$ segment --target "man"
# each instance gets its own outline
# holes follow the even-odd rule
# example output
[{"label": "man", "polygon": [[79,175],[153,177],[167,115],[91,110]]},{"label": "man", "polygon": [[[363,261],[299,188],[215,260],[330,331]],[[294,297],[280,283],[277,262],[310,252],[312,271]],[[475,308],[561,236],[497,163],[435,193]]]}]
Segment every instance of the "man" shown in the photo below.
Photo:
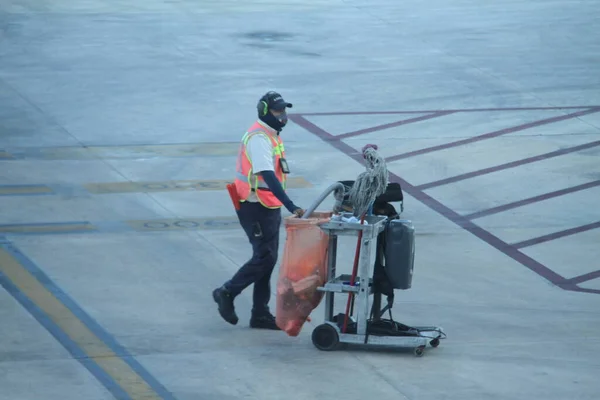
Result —
[{"label": "man", "polygon": [[252,256],[238,271],[232,278],[213,291],[213,297],[222,318],[234,326],[238,321],[234,306],[234,298],[253,282],[253,304],[250,326],[254,328],[278,330],[274,316],[270,313],[268,305],[270,298],[270,280],[278,257],[279,237],[281,222],[281,206],[285,206],[287,210],[299,217],[304,214],[304,210],[294,204],[285,193],[286,176],[289,172],[285,157],[284,146],[279,134],[287,122],[286,108],[291,108],[292,104],[285,102],[280,94],[269,91],[258,101],[258,119],[243,136],[237,161],[234,197],[239,197],[239,208],[236,213],[253,249]]}]

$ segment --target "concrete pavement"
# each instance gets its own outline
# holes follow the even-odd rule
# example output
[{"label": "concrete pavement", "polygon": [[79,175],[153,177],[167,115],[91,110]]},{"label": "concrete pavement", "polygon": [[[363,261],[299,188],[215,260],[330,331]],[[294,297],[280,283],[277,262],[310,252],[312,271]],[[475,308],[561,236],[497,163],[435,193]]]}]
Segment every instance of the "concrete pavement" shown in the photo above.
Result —
[{"label": "concrete pavement", "polygon": [[[95,0],[65,3],[9,0],[0,5],[0,246],[0,400],[59,399],[197,399],[364,398],[425,400],[442,399],[596,399],[600,392],[600,245],[600,185],[600,39],[594,29],[600,7],[595,1],[507,1],[496,5],[472,1],[319,1],[119,2]],[[394,179],[402,184],[406,195],[404,217],[412,220],[418,232],[413,289],[397,293],[393,318],[408,324],[443,325],[449,338],[421,359],[404,350],[354,349],[324,354],[313,347],[309,335],[324,315],[321,305],[296,339],[279,332],[254,332],[247,327],[252,293],[244,293],[236,303],[241,323],[233,328],[219,318],[209,291],[231,276],[251,253],[222,184],[232,177],[237,141],[254,120],[256,100],[267,90],[277,90],[294,105],[292,119],[283,134],[295,183],[288,193],[296,203],[306,208],[332,181],[353,179],[364,169],[352,158],[365,143],[378,143]],[[350,271],[355,244],[341,240],[340,268]]]}]

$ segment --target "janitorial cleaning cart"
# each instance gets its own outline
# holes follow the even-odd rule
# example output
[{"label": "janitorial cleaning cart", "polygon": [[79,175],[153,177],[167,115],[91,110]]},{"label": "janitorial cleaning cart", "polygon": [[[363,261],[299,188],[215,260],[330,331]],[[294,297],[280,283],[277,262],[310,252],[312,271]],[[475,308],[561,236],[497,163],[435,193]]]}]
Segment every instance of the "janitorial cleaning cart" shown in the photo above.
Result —
[{"label": "janitorial cleaning cart", "polygon": [[[391,285],[392,289],[410,289],[412,280],[414,253],[414,228],[410,221],[401,219],[390,219],[386,216],[371,215],[364,218],[365,224],[334,219],[319,226],[329,235],[327,270],[328,281],[317,289],[325,293],[325,321],[314,329],[312,335],[312,343],[320,350],[335,350],[340,343],[373,344],[388,345],[413,348],[416,356],[422,356],[427,345],[437,347],[445,335],[441,327],[431,326],[407,326],[393,320],[391,313],[391,301],[381,310],[381,306],[383,294],[380,286],[384,282]],[[338,237],[347,235],[359,237],[359,256],[356,276],[345,274],[336,274]],[[349,294],[356,317],[352,318],[349,311],[334,315],[334,299],[336,294]],[[385,259],[384,271],[387,279],[378,279],[374,269],[378,261]],[[371,263],[373,251],[381,252],[376,257],[376,264]],[[352,213],[341,213],[340,218],[351,218]],[[391,318],[383,319],[383,313],[388,310]],[[369,301],[370,296],[374,296],[372,308]]]},{"label": "janitorial cleaning cart", "polygon": [[[354,181],[339,181],[330,186],[309,208],[302,219],[294,221],[288,219],[288,240],[291,244],[286,243],[286,254],[292,246],[305,249],[305,253],[295,258],[303,262],[283,258],[284,268],[278,286],[278,324],[289,334],[295,336],[311,311],[325,298],[325,319],[312,331],[312,341],[315,347],[324,351],[336,350],[344,343],[393,346],[413,349],[416,356],[422,356],[428,346],[437,347],[446,336],[442,328],[437,326],[409,326],[393,320],[391,311],[394,299],[394,290],[406,290],[411,288],[415,253],[415,229],[411,221],[401,218],[391,203],[395,201],[403,201],[401,189],[398,184],[388,182],[385,162],[373,148],[363,149],[368,171],[362,174]],[[353,269],[351,274],[337,274],[338,239],[341,235],[357,237]],[[331,192],[335,196],[336,202],[331,213],[316,213],[315,210]],[[290,227],[311,224],[304,238],[289,236],[295,232]],[[335,299],[346,296],[346,312],[335,314]],[[296,325],[292,328],[293,323],[282,315],[291,310],[297,313]],[[292,282],[290,270],[306,268],[297,281]],[[387,297],[387,305],[382,308],[383,295]],[[312,255],[310,260],[303,258],[308,254]],[[383,318],[387,311],[389,318]]]}]

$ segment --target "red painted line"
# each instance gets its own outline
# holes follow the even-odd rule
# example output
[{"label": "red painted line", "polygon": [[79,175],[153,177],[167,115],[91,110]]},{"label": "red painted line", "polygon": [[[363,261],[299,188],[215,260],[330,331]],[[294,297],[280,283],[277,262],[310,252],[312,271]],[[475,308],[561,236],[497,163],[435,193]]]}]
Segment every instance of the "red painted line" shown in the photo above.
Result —
[{"label": "red painted line", "polygon": [[579,117],[600,111],[600,108],[594,108],[559,116],[553,117],[531,122],[517,126],[503,129],[485,134],[464,139],[457,141],[418,150],[386,158],[386,162],[390,162],[414,156],[446,149],[497,137],[540,126]]},{"label": "red painted line", "polygon": [[564,237],[580,233],[598,228],[600,228],[600,221],[598,221],[593,223],[553,233],[539,237],[512,244],[512,246],[519,249],[522,248],[554,240]]},{"label": "red painted line", "polygon": [[297,114],[289,115],[289,119],[297,124],[330,144],[334,147],[363,165],[364,165],[364,161],[360,152],[343,142],[337,139],[336,136],[329,133],[306,119],[302,116]]},{"label": "red painted line", "polygon": [[600,278],[600,270],[598,270],[592,272],[575,277],[566,280],[565,283],[577,284],[589,281],[598,278]]},{"label": "red painted line", "polygon": [[526,205],[546,200],[575,192],[592,188],[600,185],[600,180],[597,180],[583,184],[555,191],[532,197],[503,205],[485,210],[480,211],[467,215],[463,217],[471,220],[491,215]]},{"label": "red painted line", "polygon": [[519,107],[497,108],[462,109],[434,110],[417,110],[411,111],[407,110],[395,111],[357,112],[319,112],[295,114],[293,115],[306,116],[327,116],[350,115],[379,115],[402,114],[425,113],[452,112],[450,113],[463,112],[486,112],[509,111],[524,111],[547,110],[560,110],[581,109],[598,108],[600,105],[587,105],[588,106],[544,107]]},{"label": "red painted line", "polygon": [[590,293],[596,294],[600,294],[600,290],[596,289],[591,289],[575,287],[571,289],[567,289],[569,290],[577,292]]},{"label": "red painted line", "polygon": [[568,148],[560,149],[556,151],[511,162],[467,173],[424,184],[417,186],[420,190],[426,190],[435,187],[487,174],[499,171],[524,165],[530,163],[536,162],[571,153],[595,147],[600,145],[600,140]]},{"label": "red painted line", "polygon": [[[398,176],[390,172],[389,174],[390,180],[399,183],[404,191],[433,210],[503,253],[537,274],[554,284],[558,285],[566,280],[565,278],[500,239],[462,216],[425,193]],[[341,141],[335,139],[335,137],[298,114],[289,117],[290,119],[300,126],[319,137],[361,164],[364,165],[364,161],[361,154],[355,149]]]},{"label": "red painted line", "polygon": [[373,127],[350,132],[343,134],[339,135],[335,135],[335,139],[344,139],[350,137],[357,136],[378,131],[408,124],[418,122],[435,118],[447,115],[453,113],[450,111],[444,111],[412,118],[395,122],[380,125]]}]

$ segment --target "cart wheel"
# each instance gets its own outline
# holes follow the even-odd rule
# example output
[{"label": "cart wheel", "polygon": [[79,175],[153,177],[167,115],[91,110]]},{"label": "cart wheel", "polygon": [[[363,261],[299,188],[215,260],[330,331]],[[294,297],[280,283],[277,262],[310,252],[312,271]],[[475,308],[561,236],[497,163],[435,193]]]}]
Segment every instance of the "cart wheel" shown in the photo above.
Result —
[{"label": "cart wheel", "polygon": [[334,350],[338,347],[339,343],[339,336],[337,331],[334,327],[330,325],[325,323],[318,326],[313,330],[312,335],[312,341],[315,347],[320,350],[325,351],[330,351]]},{"label": "cart wheel", "polygon": [[419,346],[414,349],[415,356],[420,357],[424,356],[425,346]]},{"label": "cart wheel", "polygon": [[437,348],[438,347],[440,343],[440,339],[438,338],[436,338],[431,341],[430,340],[430,344],[433,348]]}]

